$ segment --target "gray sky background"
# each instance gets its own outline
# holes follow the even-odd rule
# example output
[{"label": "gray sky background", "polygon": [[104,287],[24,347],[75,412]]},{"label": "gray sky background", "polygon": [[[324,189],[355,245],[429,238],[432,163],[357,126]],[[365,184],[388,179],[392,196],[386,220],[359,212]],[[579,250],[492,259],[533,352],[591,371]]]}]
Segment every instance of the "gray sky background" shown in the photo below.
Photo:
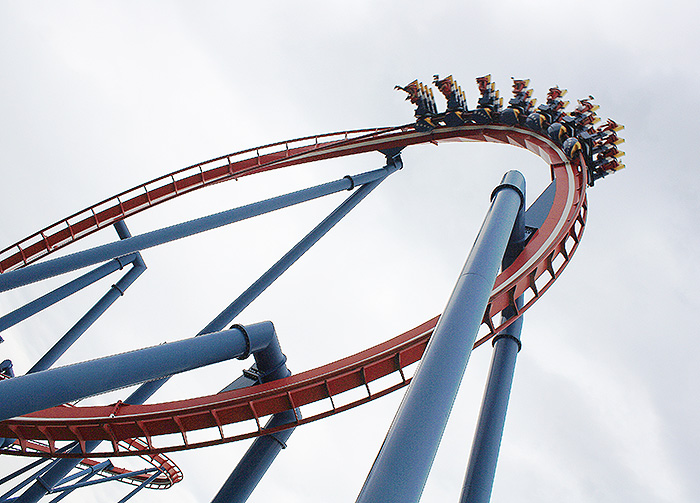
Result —
[{"label": "gray sky background", "polygon": [[[392,86],[453,73],[474,107],[477,95],[475,78],[490,73],[507,101],[512,77],[529,78],[540,103],[553,84],[568,89],[569,101],[594,95],[602,116],[624,124],[625,169],[590,189],[588,226],[576,256],[555,286],[526,315],[523,339],[492,501],[535,502],[692,502],[700,492],[697,323],[699,270],[697,117],[700,113],[697,21],[700,11],[697,2],[573,1],[427,3],[361,0],[351,3],[262,1],[243,6],[225,2],[0,2],[0,170],[2,177],[0,244],[4,247],[65,216],[146,180],[209,158],[263,144],[324,132],[409,123],[413,109]],[[441,312],[488,206],[488,195],[507,169],[521,169],[527,177],[530,203],[548,181],[548,167],[531,153],[506,146],[469,144],[409,147],[403,155],[405,165],[241,315],[239,322],[274,321],[292,372],[309,369],[386,340]],[[344,198],[345,194],[143,252],[149,269],[60,362],[65,363],[192,336]],[[402,396],[401,391],[371,404],[298,429],[249,501],[325,502],[355,500]],[[382,155],[371,154],[229,182],[188,196],[127,220],[133,234],[239,205],[255,199],[382,166]],[[491,351],[482,346],[472,356],[422,502],[458,500]],[[11,358],[21,374],[116,280],[110,278],[64,303],[3,333],[0,358]],[[173,455],[186,479],[169,491],[141,493],[134,501],[209,501],[248,445],[241,443]],[[230,362],[173,379],[153,400],[161,401],[216,392],[241,373],[241,362]],[[52,281],[0,295],[0,311],[7,312],[59,283]],[[117,501],[129,487],[112,484],[70,496],[66,501]],[[115,239],[114,232],[105,231],[85,240],[79,247]],[[7,473],[17,460],[1,458],[0,473]]]}]

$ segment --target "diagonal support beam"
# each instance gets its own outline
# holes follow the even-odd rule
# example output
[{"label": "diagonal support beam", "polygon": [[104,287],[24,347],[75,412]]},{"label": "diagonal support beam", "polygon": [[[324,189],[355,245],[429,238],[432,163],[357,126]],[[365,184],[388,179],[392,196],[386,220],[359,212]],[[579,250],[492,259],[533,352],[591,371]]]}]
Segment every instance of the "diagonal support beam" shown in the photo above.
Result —
[{"label": "diagonal support beam", "polygon": [[505,174],[502,182],[493,193],[491,206],[444,311],[436,327],[416,372],[358,497],[357,503],[405,503],[418,502],[429,473],[463,375],[519,209],[524,205],[524,179],[520,173],[512,171]]},{"label": "diagonal support beam", "polygon": [[40,312],[73,294],[133,262],[136,258],[136,254],[131,254],[124,257],[114,259],[44,295],[5,315],[0,318],[0,331],[3,331]]},{"label": "diagonal support beam", "polygon": [[142,349],[38,372],[0,381],[0,396],[4,397],[0,404],[0,421],[146,381],[163,377],[246,355],[267,345],[269,333],[266,322],[241,328],[236,328]]},{"label": "diagonal support beam", "polygon": [[353,176],[347,176],[341,179],[218,213],[153,231],[65,256],[33,264],[14,271],[10,271],[0,275],[0,292],[9,290],[25,285],[142,250],[213,229],[327,195],[379,180],[387,176],[387,170],[383,168]]},{"label": "diagonal support beam", "polygon": [[[357,189],[338,207],[257,280],[203,329],[197,335],[201,335],[222,330],[254,300],[346,215],[389,175],[404,167],[398,152],[394,157],[389,158],[386,166],[370,173],[376,173],[380,174],[372,181],[368,182]],[[129,403],[142,403],[166,383],[168,378],[144,383],[129,398]],[[357,184],[356,180],[353,185]]]},{"label": "diagonal support beam", "polygon": [[[131,269],[115,284],[108,291],[62,338],[57,341],[27,373],[32,373],[48,369],[88,330],[109,307],[116,302],[146,269],[146,265],[139,252],[134,252]],[[129,239],[131,235],[124,221],[120,221],[114,224],[120,239]]]},{"label": "diagonal support beam", "polygon": [[[460,498],[460,503],[488,503],[490,499],[505,422],[508,403],[513,380],[517,355],[521,346],[520,337],[522,329],[523,317],[521,317],[493,338],[493,352],[491,365],[476,429],[466,474]],[[502,270],[507,269],[517,258],[524,248],[526,237],[526,215],[521,207],[516,220],[502,264]],[[523,296],[515,300],[516,307],[510,306],[503,311],[502,318],[505,321],[517,315],[515,311],[523,306]]]}]

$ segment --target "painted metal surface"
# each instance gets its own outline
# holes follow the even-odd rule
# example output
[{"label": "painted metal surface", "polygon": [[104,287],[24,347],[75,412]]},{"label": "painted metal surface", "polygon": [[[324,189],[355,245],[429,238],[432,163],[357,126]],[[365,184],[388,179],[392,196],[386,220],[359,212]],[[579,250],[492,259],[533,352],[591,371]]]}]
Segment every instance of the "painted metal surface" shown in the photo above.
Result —
[{"label": "painted metal surface", "polygon": [[[281,450],[286,447],[286,443],[294,430],[294,427],[256,438],[222,486],[213,499],[211,503],[242,503],[247,500]],[[256,373],[261,382],[271,382],[292,375],[286,365],[286,358],[281,349],[277,336],[274,335],[270,344],[265,349],[255,353],[255,363]],[[264,428],[274,428],[294,423],[300,412],[296,410],[289,410],[273,415],[267,423]]]},{"label": "painted metal surface", "polygon": [[519,172],[509,172],[494,192],[491,205],[445,309],[440,318],[415,374],[357,499],[358,503],[391,502],[402,503],[417,502],[420,498],[454,402],[473,346],[518,213],[524,205],[525,180]]},{"label": "painted metal surface", "polygon": [[[5,419],[41,410],[61,404],[150,380],[159,378],[245,355],[254,343],[247,340],[250,334],[262,332],[245,331],[247,335],[238,327],[227,330],[115,355],[24,375],[0,382],[0,395],[4,397],[0,407],[0,418]],[[264,346],[264,342],[254,341]]]},{"label": "painted metal surface", "polygon": [[[369,183],[383,178],[388,173],[384,168],[369,172],[345,177],[334,182],[330,182],[229,210],[185,222],[132,237],[128,236],[119,241],[106,244],[55,259],[49,260],[0,275],[0,292],[12,289],[132,253],[206,231],[293,205]],[[115,225],[122,221],[117,219]]]},{"label": "painted metal surface", "polygon": [[136,254],[132,254],[112,260],[44,295],[5,315],[0,318],[0,331],[3,331],[51,306],[112,273],[132,263],[136,259]]},{"label": "painted metal surface", "polygon": [[[491,365],[470,455],[459,503],[488,503],[490,499],[505,421],[508,402],[514,374],[517,355],[520,348],[520,338],[524,316],[516,317],[517,309],[523,306],[523,296],[516,299],[515,306],[504,310],[502,316],[505,320],[517,317],[511,325],[500,332],[492,339],[494,347]],[[526,220],[533,222],[533,218],[527,219],[522,207],[517,216],[502,262],[502,268],[507,269],[517,258],[524,248],[526,237]],[[538,200],[540,204],[533,204],[535,217],[542,212],[540,207],[552,202],[548,195],[548,188]]]},{"label": "painted metal surface", "polygon": [[[345,182],[350,185],[343,185],[347,189],[358,188],[330,214],[238,297],[199,332],[198,336],[223,330],[241,312],[320,239],[370,193],[385,177],[401,168],[401,161],[399,156],[389,160],[387,166],[371,172],[351,177],[346,177],[337,182]],[[131,404],[142,403],[167,382],[168,377],[158,380],[143,383],[126,401]]]}]

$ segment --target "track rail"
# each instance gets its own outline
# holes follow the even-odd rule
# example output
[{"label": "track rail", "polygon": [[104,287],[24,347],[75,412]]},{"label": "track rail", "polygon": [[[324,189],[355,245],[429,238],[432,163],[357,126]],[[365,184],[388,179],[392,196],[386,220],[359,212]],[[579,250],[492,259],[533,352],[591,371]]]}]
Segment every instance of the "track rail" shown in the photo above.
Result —
[{"label": "track rail", "polygon": [[[137,452],[143,449],[143,442],[136,438],[120,442],[120,449],[126,451],[132,450],[148,464],[159,470],[159,475],[148,483],[146,484],[146,488],[155,489],[168,489],[174,484],[180,482],[183,478],[182,472],[178,466],[166,456],[160,453],[147,455],[139,454]],[[141,485],[150,478],[150,474],[137,474],[123,478],[117,480],[121,482],[133,485]],[[119,476],[134,472],[128,469],[115,466],[101,469],[99,474],[105,476]],[[29,448],[41,453],[45,456],[49,456],[49,446],[45,443],[28,442]],[[100,461],[89,458],[84,458],[80,460],[79,465],[84,468],[89,468],[97,465]],[[13,448],[19,448],[18,442],[14,443]]]},{"label": "track rail", "polygon": [[[176,451],[224,443],[266,434],[283,428],[263,429],[264,419],[271,414],[301,407],[304,417],[297,417],[295,424],[304,424],[360,405],[409,384],[404,369],[420,359],[438,319],[434,319],[377,346],[330,364],[274,382],[218,394],[185,400],[147,405],[116,404],[90,407],[57,407],[0,422],[0,436],[18,439],[20,449],[6,454],[31,456],[76,457],[80,456],[56,452],[64,442],[107,440],[104,450],[91,453],[91,457],[131,456]],[[522,128],[497,125],[442,127],[429,132],[419,132],[402,127],[352,131],[283,142],[222,157],[165,176],[97,204],[6,249],[0,257],[3,270],[16,269],[107,225],[154,205],[200,187],[250,174],[323,159],[398,148],[427,142],[474,141],[509,144],[528,149],[545,160],[556,183],[556,193],[550,213],[515,262],[498,276],[483,320],[484,335],[477,340],[475,347],[482,344],[514,320],[501,324],[498,315],[508,306],[515,307],[515,299],[524,294],[526,303],[517,312],[521,314],[536,302],[561,274],[578,246],[587,221],[586,168],[582,158],[570,162],[561,149],[548,138]],[[361,397],[340,403],[341,393],[359,389],[364,391]],[[36,441],[48,442],[48,452],[40,453],[30,447]],[[129,450],[120,448],[120,442],[139,439]],[[315,407],[310,414],[304,408]]]}]

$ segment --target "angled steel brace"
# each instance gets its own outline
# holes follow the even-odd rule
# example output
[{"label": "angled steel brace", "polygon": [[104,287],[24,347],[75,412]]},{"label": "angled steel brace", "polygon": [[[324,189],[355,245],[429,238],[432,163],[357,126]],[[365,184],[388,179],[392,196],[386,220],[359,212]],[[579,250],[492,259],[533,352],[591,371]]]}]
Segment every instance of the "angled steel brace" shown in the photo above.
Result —
[{"label": "angled steel brace", "polygon": [[[132,266],[117,283],[113,285],[103,297],[60,339],[42,357],[27,373],[32,373],[48,369],[77,341],[118,298],[123,296],[128,287],[146,270],[146,265],[139,252],[135,252],[131,261]],[[131,235],[124,221],[120,221],[114,224],[120,239],[129,239]]]},{"label": "angled steel brace", "polygon": [[334,182],[330,182],[229,210],[142,234],[126,239],[92,248],[54,259],[36,263],[14,271],[10,271],[0,275],[0,292],[10,290],[18,287],[125,255],[209,230],[337,192],[350,189],[355,186],[363,185],[384,178],[387,174],[387,169],[383,168],[369,172],[343,178]]},{"label": "angled steel brace", "polygon": [[444,311],[435,329],[415,374],[357,499],[357,503],[404,503],[417,502],[422,492],[443,433],[491,293],[519,209],[524,203],[524,179],[520,173],[512,171],[505,174],[502,182],[492,195],[492,203]]}]

